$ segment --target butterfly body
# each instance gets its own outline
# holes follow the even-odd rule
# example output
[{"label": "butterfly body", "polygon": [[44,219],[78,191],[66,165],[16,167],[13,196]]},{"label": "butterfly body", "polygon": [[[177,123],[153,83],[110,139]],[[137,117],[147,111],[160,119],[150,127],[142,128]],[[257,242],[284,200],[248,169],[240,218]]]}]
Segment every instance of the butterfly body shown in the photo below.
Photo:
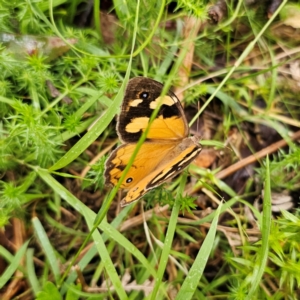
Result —
[{"label": "butterfly body", "polygon": [[129,191],[126,196],[121,202],[121,206],[124,206],[139,199],[149,190],[161,184],[167,180],[174,177],[186,167],[201,151],[201,146],[199,143],[199,138],[195,136],[188,137],[189,131],[188,125],[184,115],[183,109],[177,97],[172,92],[168,92],[165,96],[161,97],[163,85],[151,79],[142,77],[137,77],[130,80],[127,86],[117,126],[117,131],[120,138],[124,144],[113,151],[106,163],[105,178],[106,176],[106,183],[115,185],[117,184],[135,149],[137,143],[142,134],[148,127],[151,115],[155,108],[159,106],[158,114],[151,124],[145,141],[140,148],[125,178],[120,187]]}]

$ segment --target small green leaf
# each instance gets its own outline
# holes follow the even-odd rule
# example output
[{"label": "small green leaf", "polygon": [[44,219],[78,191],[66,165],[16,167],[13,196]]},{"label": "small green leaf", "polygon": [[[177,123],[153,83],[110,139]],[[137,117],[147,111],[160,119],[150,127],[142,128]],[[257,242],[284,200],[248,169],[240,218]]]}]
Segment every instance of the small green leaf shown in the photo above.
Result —
[{"label": "small green leaf", "polygon": [[36,300],[62,300],[62,297],[59,292],[56,286],[51,282],[46,282],[44,286],[42,291],[38,292]]}]

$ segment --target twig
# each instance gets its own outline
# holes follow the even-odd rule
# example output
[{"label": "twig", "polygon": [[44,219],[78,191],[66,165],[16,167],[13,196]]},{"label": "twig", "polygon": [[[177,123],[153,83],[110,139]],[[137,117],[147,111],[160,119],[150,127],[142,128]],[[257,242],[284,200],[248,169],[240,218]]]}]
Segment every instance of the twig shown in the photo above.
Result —
[{"label": "twig", "polygon": [[[231,174],[248,165],[253,163],[258,160],[270,154],[287,145],[287,140],[283,139],[279,141],[275,143],[274,143],[258,152],[249,156],[221,171],[216,174],[216,178],[220,179],[224,179],[225,178]],[[300,139],[300,131],[298,131],[290,137],[290,141],[294,141],[295,140]]]}]

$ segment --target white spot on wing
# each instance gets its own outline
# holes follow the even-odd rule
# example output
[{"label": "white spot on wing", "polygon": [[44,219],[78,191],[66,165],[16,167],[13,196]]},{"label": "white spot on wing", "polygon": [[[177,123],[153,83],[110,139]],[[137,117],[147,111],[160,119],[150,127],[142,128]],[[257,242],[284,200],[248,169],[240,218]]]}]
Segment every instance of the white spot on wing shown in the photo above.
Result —
[{"label": "white spot on wing", "polygon": [[162,104],[170,106],[174,105],[174,103],[178,101],[176,98],[174,99],[169,96],[164,96],[163,98],[161,97],[156,98],[154,101],[151,101],[149,107],[154,110],[159,105],[164,105]]},{"label": "white spot on wing", "polygon": [[143,102],[143,100],[141,99],[136,99],[131,101],[130,100],[129,106],[133,107],[137,107],[139,104]]}]

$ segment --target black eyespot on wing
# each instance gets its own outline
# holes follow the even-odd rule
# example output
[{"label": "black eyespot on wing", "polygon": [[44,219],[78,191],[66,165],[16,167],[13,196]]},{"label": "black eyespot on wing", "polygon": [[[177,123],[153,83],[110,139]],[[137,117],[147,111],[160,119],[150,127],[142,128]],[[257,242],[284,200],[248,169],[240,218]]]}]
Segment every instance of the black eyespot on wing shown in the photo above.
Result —
[{"label": "black eyespot on wing", "polygon": [[139,94],[140,99],[146,100],[149,96],[149,93],[144,91],[143,92]]},{"label": "black eyespot on wing", "polygon": [[130,183],[134,180],[132,179],[134,178],[130,177],[126,179],[126,183]]}]

